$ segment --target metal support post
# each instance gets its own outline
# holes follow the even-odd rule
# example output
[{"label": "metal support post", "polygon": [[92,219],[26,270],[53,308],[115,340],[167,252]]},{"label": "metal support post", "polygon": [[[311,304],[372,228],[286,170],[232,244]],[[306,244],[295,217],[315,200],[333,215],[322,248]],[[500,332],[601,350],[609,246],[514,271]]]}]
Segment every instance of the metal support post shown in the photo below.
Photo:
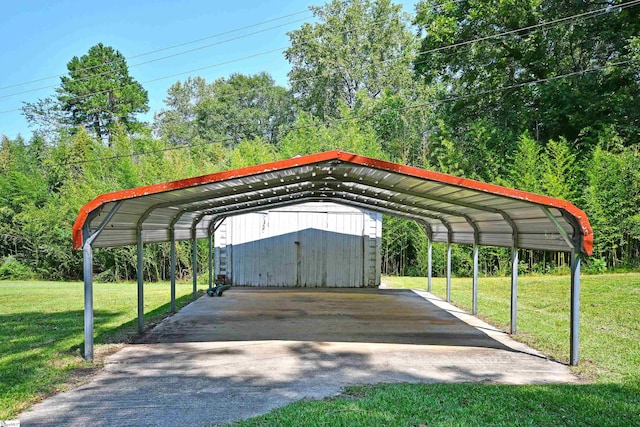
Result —
[{"label": "metal support post", "polygon": [[449,302],[451,301],[451,268],[452,248],[450,240],[447,242],[446,265],[446,301]]},{"label": "metal support post", "polygon": [[170,279],[171,287],[170,291],[171,301],[171,312],[174,313],[176,312],[176,252],[175,231],[172,226],[170,229]]},{"label": "metal support post", "polygon": [[510,334],[517,334],[517,310],[518,288],[518,267],[519,261],[518,252],[518,248],[514,246],[512,249],[512,263],[511,286],[511,307],[510,330]]},{"label": "metal support post", "polygon": [[428,269],[427,273],[428,281],[428,292],[432,292],[432,243],[431,239],[428,239],[428,264],[427,269]]},{"label": "metal support post", "polygon": [[93,277],[92,279],[93,269],[92,248],[90,242],[85,242],[83,249],[83,260],[84,294],[84,358],[89,361],[93,360],[93,332],[94,324],[93,301]]},{"label": "metal support post", "polygon": [[192,266],[193,286],[192,299],[195,301],[197,297],[197,241],[196,237],[195,230],[193,230],[192,235]]},{"label": "metal support post", "polygon": [[143,251],[142,234],[142,230],[138,229],[137,232],[137,286],[138,312],[138,333],[142,333],[144,329],[144,299],[143,276]]},{"label": "metal support post", "polygon": [[570,365],[574,366],[578,364],[579,356],[579,320],[580,298],[580,266],[581,256],[579,251],[573,250],[571,253],[571,284],[570,333]]},{"label": "metal support post", "polygon": [[210,233],[208,237],[208,285],[210,289],[213,285],[213,233]]},{"label": "metal support post", "polygon": [[117,212],[122,202],[118,201],[112,208],[95,230],[91,233],[90,220],[85,221],[82,233],[83,239],[83,268],[84,290],[84,358],[89,361],[93,361],[93,348],[94,340],[93,336],[94,322],[93,293],[93,262],[92,243],[98,237],[101,232]]},{"label": "metal support post", "polygon": [[478,311],[478,245],[474,243],[473,250],[473,271],[472,276],[473,274],[472,283],[472,311],[473,315],[477,315]]}]

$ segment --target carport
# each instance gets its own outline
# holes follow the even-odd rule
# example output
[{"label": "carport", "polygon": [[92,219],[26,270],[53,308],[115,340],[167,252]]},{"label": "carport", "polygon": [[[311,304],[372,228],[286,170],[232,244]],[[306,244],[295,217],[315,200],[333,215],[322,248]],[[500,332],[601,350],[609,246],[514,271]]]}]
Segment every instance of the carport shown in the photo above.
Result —
[{"label": "carport", "polygon": [[[479,245],[511,247],[511,333],[517,332],[518,248],[571,252],[570,364],[578,364],[580,268],[581,255],[591,255],[593,239],[592,231],[585,213],[567,201],[338,151],[331,151],[234,170],[105,194],[96,198],[81,209],[73,228],[73,247],[84,252],[85,331],[85,359],[93,359],[93,248],[137,245],[138,263],[138,327],[141,332],[144,324],[144,287],[142,269],[144,243],[171,242],[171,308],[175,311],[175,241],[192,240],[192,264],[196,272],[198,239],[209,239],[209,283],[212,281],[212,238],[215,228],[227,216],[313,201],[330,201],[414,220],[424,226],[428,237],[428,290],[431,290],[432,264],[432,242],[446,242],[446,300],[450,301],[451,279],[451,247],[452,243],[473,245],[473,273],[472,284],[473,314],[477,313],[478,271],[478,249]],[[197,295],[197,276],[193,274],[193,297]]]}]

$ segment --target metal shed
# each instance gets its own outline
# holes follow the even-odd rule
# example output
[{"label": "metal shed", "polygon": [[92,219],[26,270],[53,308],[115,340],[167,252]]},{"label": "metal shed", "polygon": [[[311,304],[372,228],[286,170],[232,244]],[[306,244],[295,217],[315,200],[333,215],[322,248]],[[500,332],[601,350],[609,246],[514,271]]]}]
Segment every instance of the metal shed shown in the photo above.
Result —
[{"label": "metal shed", "polygon": [[[209,263],[212,264],[212,238],[215,227],[227,216],[313,201],[332,202],[414,220],[424,225],[429,241],[428,259],[429,287],[431,282],[431,242],[447,242],[447,301],[450,295],[451,243],[473,245],[473,312],[477,309],[478,245],[512,247],[511,333],[515,333],[517,316],[517,269],[519,248],[571,252],[571,281],[570,364],[578,363],[579,285],[581,255],[591,255],[593,242],[592,230],[585,213],[567,201],[339,151],[330,151],[261,165],[126,190],[101,195],[82,207],[73,227],[73,248],[84,250],[85,314],[85,358],[93,358],[93,312],[92,251],[94,247],[109,247],[136,244],[138,249],[138,326],[142,331],[144,310],[142,270],[143,244],[149,242],[172,242],[172,273],[175,265],[175,240],[193,240],[193,264],[197,263],[197,239],[209,238]],[[172,304],[175,299],[175,275],[172,274]],[[194,298],[197,290],[197,278],[194,274]]]},{"label": "metal shed", "polygon": [[237,286],[326,287],[375,287],[380,286],[382,218],[381,214],[334,203],[310,202],[297,205],[228,217],[220,225],[214,233],[214,275],[224,275],[228,283]]}]

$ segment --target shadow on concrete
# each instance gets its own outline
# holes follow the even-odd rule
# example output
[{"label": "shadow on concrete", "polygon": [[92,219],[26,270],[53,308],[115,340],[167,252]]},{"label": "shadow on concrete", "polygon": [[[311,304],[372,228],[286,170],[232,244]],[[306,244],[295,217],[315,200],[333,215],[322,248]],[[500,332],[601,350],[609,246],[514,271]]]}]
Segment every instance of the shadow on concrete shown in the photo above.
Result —
[{"label": "shadow on concrete", "polygon": [[204,297],[142,339],[141,343],[166,343],[275,340],[325,342],[354,342],[481,347],[511,350],[482,331],[466,323],[409,290],[312,288],[250,288],[234,287],[221,298]]},{"label": "shadow on concrete", "polygon": [[255,416],[303,398],[317,399],[338,394],[344,386],[361,384],[458,382],[528,384],[571,381],[572,377],[566,367],[526,354],[516,352],[409,290],[343,289],[272,289],[234,288],[221,298],[202,297],[162,323],[145,337],[146,343],[127,346],[107,359],[106,369],[89,384],[46,400],[21,417],[22,426],[48,425],[83,426],[152,425],[156,426],[183,425],[195,426],[216,425]]},{"label": "shadow on concrete", "polygon": [[[372,353],[335,348],[328,343],[294,342],[284,344],[287,354],[269,353],[273,349],[268,346],[257,349],[252,346],[218,349],[195,349],[179,344],[175,351],[157,352],[147,346],[136,346],[136,351],[112,362],[104,373],[91,383],[70,392],[52,397],[21,417],[22,426],[136,426],[140,425],[167,426],[183,425],[196,426],[218,425],[263,414],[273,409],[304,398],[317,399],[338,394],[343,387],[350,385],[406,382],[411,383],[442,382],[441,375],[416,374],[399,366],[381,364],[372,360]],[[446,375],[454,382],[500,382],[502,374],[481,375],[460,367],[447,366],[441,374]]]}]

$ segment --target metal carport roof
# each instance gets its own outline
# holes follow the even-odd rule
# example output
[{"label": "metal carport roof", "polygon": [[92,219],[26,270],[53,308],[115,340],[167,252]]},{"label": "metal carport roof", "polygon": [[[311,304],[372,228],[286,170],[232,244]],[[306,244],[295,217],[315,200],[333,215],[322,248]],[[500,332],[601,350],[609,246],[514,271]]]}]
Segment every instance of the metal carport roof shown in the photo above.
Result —
[{"label": "metal carport roof", "polygon": [[[578,358],[580,256],[592,254],[593,234],[586,214],[568,201],[357,155],[336,150],[244,168],[105,194],[88,203],[81,209],[73,227],[73,248],[84,250],[85,314],[85,358],[93,358],[93,306],[92,251],[94,247],[111,247],[136,244],[138,249],[138,328],[142,332],[144,314],[142,268],[143,243],[171,241],[172,310],[175,306],[175,241],[192,239],[194,272],[197,261],[195,241],[200,238],[209,238],[209,250],[214,227],[226,216],[311,201],[330,201],[415,220],[425,225],[428,238],[428,283],[431,290],[431,242],[447,242],[447,302],[450,298],[451,278],[451,243],[473,244],[473,314],[477,313],[478,267],[478,245],[511,247],[512,264],[511,333],[516,332],[518,248],[571,252],[571,289],[570,364],[577,364]],[[197,290],[197,276],[193,275],[194,298]]]},{"label": "metal carport roof", "polygon": [[170,241],[170,228],[175,229],[175,241],[207,237],[211,225],[219,217],[277,206],[318,200],[336,202],[417,220],[425,224],[431,241],[558,251],[576,250],[591,255],[593,238],[591,227],[584,212],[566,201],[490,184],[338,151],[331,151],[251,167],[105,194],[98,197],[83,207],[73,227],[73,248],[80,249],[89,235],[102,224],[102,230],[92,243],[92,247],[110,247],[136,244],[137,231],[141,230],[143,243]]}]

